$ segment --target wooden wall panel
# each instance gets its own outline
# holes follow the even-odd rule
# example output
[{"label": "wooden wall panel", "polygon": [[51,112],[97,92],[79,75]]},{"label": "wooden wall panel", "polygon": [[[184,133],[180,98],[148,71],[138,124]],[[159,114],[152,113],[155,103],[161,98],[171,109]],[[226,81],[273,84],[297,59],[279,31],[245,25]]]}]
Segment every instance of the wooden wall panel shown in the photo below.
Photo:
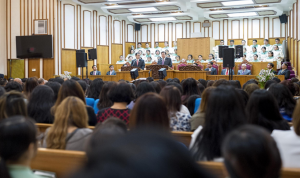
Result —
[{"label": "wooden wall panel", "polygon": [[[40,59],[38,58],[34,58],[36,59],[28,59],[28,75],[29,79],[31,77],[35,77],[39,78],[40,76]],[[34,69],[35,69],[35,71],[31,71]]]},{"label": "wooden wall panel", "polygon": [[64,71],[72,72],[71,73],[72,77],[73,75],[77,75],[76,60],[76,50],[71,50],[63,49],[61,52],[61,59],[62,57],[61,66],[62,73],[63,75]]},{"label": "wooden wall panel", "polygon": [[[274,43],[275,45],[275,39],[277,38],[269,38],[269,44],[273,45]],[[284,39],[285,40],[286,40],[285,37],[281,37],[279,38],[280,40],[281,45]]]},{"label": "wooden wall panel", "polygon": [[97,64],[109,64],[109,51],[108,46],[97,46]]},{"label": "wooden wall panel", "polygon": [[52,58],[47,58],[43,59],[43,78],[47,80],[48,80],[54,76],[55,75],[54,64],[54,59]]},{"label": "wooden wall panel", "polygon": [[299,75],[300,69],[300,64],[299,66],[300,61],[299,57],[300,51],[300,41],[298,41],[298,45],[297,54],[298,58],[297,56],[298,64],[296,70],[296,75]]},{"label": "wooden wall panel", "polygon": [[248,38],[248,44],[247,42],[248,46],[253,45],[253,40],[256,39],[257,40],[257,44],[259,45],[263,45],[264,43],[264,38]]},{"label": "wooden wall panel", "polygon": [[136,48],[135,44],[136,45],[135,43],[127,42],[125,44],[125,57],[127,57],[127,56],[130,52],[131,46],[135,46],[133,47]]},{"label": "wooden wall panel", "polygon": [[112,60],[111,64],[116,64],[119,59],[119,56],[123,54],[123,48],[121,44],[112,44],[112,57],[111,62]]}]

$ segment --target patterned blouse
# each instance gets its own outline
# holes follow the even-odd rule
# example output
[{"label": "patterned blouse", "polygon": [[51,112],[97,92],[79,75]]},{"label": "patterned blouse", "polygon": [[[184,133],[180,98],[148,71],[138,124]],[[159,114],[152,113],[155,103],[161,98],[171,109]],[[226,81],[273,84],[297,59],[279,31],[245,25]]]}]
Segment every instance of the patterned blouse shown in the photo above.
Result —
[{"label": "patterned blouse", "polygon": [[97,122],[100,123],[98,122],[103,122],[107,119],[111,117],[115,117],[120,119],[124,121],[127,125],[129,123],[130,109],[120,109],[104,108],[106,109],[101,109],[97,114]]},{"label": "patterned blouse", "polygon": [[177,111],[175,115],[170,117],[170,127],[172,130],[173,131],[191,131],[191,127],[190,122],[191,117],[190,115],[179,112],[178,113]]}]

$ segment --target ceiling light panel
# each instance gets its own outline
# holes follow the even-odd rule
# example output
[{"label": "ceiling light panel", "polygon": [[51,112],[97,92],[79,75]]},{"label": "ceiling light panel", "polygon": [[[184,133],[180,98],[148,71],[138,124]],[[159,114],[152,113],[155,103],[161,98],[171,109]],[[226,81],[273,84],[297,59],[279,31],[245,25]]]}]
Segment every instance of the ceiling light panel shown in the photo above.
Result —
[{"label": "ceiling light panel", "polygon": [[154,22],[159,21],[174,21],[177,19],[173,17],[167,17],[165,18],[149,18],[150,20]]},{"label": "ceiling light panel", "polygon": [[247,5],[253,4],[255,3],[251,0],[245,0],[241,1],[233,1],[223,2],[221,3],[225,6],[232,6]]},{"label": "ceiling light panel", "polygon": [[154,7],[148,7],[146,8],[134,8],[128,9],[132,12],[150,12],[157,11],[159,10]]},{"label": "ceiling light panel", "polygon": [[244,17],[253,16],[257,16],[257,13],[253,12],[249,12],[245,13],[237,13],[227,14],[229,18],[230,17]]}]

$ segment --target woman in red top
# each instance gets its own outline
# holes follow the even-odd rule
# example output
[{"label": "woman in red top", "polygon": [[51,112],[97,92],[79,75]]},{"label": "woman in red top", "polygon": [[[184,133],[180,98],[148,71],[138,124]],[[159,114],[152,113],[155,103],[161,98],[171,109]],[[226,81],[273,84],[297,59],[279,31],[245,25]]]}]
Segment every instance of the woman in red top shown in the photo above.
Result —
[{"label": "woman in red top", "polygon": [[100,109],[97,115],[97,119],[98,123],[102,122],[111,117],[116,117],[124,121],[125,121],[127,125],[129,123],[130,109],[127,108],[127,106],[134,98],[134,96],[131,88],[129,84],[122,82],[113,85],[108,94],[109,99],[113,102],[113,105],[109,108]]}]

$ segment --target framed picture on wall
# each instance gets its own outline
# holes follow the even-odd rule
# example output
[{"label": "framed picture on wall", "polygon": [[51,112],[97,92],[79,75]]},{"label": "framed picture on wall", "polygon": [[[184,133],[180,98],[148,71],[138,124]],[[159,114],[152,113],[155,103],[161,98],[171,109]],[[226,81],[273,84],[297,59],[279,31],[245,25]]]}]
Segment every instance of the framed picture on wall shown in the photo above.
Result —
[{"label": "framed picture on wall", "polygon": [[43,35],[48,34],[48,30],[47,32],[48,26],[48,20],[46,19],[36,19],[33,21],[34,29],[33,34],[38,35]]}]

